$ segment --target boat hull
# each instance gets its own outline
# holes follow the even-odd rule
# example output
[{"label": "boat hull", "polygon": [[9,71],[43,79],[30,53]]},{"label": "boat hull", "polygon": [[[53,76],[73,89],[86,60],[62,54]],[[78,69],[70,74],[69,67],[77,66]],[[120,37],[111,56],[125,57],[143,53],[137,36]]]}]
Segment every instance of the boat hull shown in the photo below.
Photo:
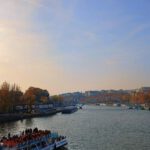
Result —
[{"label": "boat hull", "polygon": [[[51,144],[43,148],[39,148],[39,147],[34,148],[33,150],[56,150],[67,145],[68,144],[66,139],[63,139],[63,140],[54,143],[54,144]],[[13,148],[4,148],[4,147],[0,147],[0,150],[17,150],[18,148],[17,147],[13,147]],[[22,149],[19,149],[19,150],[22,150]],[[32,149],[31,149],[32,150]]]},{"label": "boat hull", "polygon": [[64,108],[66,109],[62,110],[62,114],[70,114],[75,112],[79,109],[76,107],[67,107],[69,108]]}]

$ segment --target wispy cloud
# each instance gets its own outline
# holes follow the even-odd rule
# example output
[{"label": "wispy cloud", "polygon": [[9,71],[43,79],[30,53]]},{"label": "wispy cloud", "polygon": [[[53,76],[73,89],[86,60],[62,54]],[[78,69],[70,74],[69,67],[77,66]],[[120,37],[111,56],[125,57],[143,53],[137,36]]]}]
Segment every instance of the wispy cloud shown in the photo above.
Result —
[{"label": "wispy cloud", "polygon": [[89,39],[90,40],[96,40],[97,39],[97,35],[93,32],[88,31],[84,33],[85,37]]},{"label": "wispy cloud", "polygon": [[150,29],[150,23],[146,23],[148,24],[142,24],[138,25],[130,32],[129,33],[130,38],[131,37],[135,36],[140,33],[148,29]]},{"label": "wispy cloud", "polygon": [[74,12],[74,8],[76,5],[77,0],[72,0],[70,3],[69,1],[67,7],[64,2],[65,1],[57,0],[58,1],[54,0],[45,0],[47,1],[39,0],[22,0],[27,4],[40,9],[40,8],[48,13],[49,13],[49,12],[53,14],[53,16],[56,20],[63,21],[62,23],[65,23],[73,19]]}]

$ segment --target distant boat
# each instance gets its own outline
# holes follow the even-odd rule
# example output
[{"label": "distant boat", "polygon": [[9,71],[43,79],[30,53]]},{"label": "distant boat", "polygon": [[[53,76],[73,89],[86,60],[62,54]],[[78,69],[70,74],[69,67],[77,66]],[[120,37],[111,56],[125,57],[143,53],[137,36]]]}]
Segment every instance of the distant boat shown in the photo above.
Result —
[{"label": "distant boat", "polygon": [[129,106],[128,109],[133,109],[133,106]]},{"label": "distant boat", "polygon": [[79,109],[82,109],[83,108],[83,104],[78,104],[75,106]]},{"label": "distant boat", "polygon": [[68,106],[70,107],[66,107],[62,110],[62,114],[70,114],[75,112],[79,109],[75,106]]},{"label": "distant boat", "polygon": [[121,107],[121,104],[119,103],[114,103],[113,106],[117,107]]},{"label": "distant boat", "polygon": [[96,103],[97,106],[100,106],[100,103]]},{"label": "distant boat", "polygon": [[119,103],[118,102],[117,107],[121,107],[121,104]]},{"label": "distant boat", "polygon": [[104,103],[100,103],[100,106],[106,106],[106,104]]},{"label": "distant boat", "polygon": [[82,109],[82,106],[79,106],[79,109]]}]

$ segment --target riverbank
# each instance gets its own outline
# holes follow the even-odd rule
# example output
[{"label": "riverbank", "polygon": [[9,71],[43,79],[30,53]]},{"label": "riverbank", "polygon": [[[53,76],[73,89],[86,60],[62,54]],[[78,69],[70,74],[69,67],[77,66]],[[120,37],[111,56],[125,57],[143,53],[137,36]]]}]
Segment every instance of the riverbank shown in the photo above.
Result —
[{"label": "riverbank", "polygon": [[55,110],[51,110],[50,112],[46,113],[30,113],[32,114],[28,113],[21,113],[17,114],[19,113],[9,114],[0,114],[0,123],[2,123],[14,121],[26,119],[37,117],[41,117],[54,115],[59,111]]},{"label": "riverbank", "polygon": [[0,123],[2,123],[14,121],[26,119],[38,117],[42,117],[54,115],[58,113],[60,113],[69,108],[71,110],[73,110],[74,107],[73,106],[71,107],[58,107],[54,109],[49,110],[48,112],[36,113],[12,113],[4,114],[0,114]]}]

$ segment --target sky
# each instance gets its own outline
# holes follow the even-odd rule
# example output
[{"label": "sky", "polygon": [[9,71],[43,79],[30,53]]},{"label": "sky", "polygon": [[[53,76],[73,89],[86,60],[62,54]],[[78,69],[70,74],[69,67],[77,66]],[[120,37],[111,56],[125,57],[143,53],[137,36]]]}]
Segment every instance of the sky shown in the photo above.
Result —
[{"label": "sky", "polygon": [[47,89],[52,95],[55,94],[78,91],[112,89],[134,89],[143,86],[150,86],[150,8],[150,0],[67,0],[0,0],[0,84],[5,81],[18,84],[24,92],[29,86],[39,87],[43,89]]}]

